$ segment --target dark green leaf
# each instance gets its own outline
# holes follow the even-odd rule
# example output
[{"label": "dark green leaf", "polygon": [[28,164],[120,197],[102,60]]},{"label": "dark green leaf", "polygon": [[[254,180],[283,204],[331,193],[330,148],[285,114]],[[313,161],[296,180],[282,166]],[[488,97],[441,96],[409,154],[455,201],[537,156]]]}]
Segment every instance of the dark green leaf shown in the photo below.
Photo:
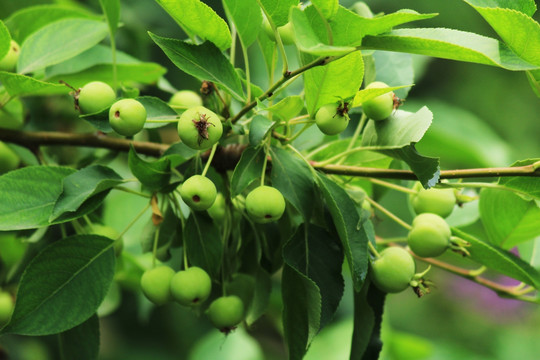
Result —
[{"label": "dark green leaf", "polygon": [[269,274],[260,267],[255,274],[255,287],[251,304],[247,312],[245,320],[249,326],[257,320],[265,313],[267,309],[272,288],[272,281]]},{"label": "dark green leaf", "polygon": [[251,146],[255,147],[259,146],[268,133],[272,128],[274,122],[270,120],[266,117],[261,115],[256,115],[252,120],[250,124],[249,133],[249,139]]},{"label": "dark green leaf", "polygon": [[115,36],[118,26],[120,18],[120,0],[100,0],[100,4],[104,14],[107,20],[111,37]]},{"label": "dark green leaf", "polygon": [[439,28],[422,28],[418,29],[404,29],[394,30],[386,34],[375,36],[366,36],[362,42],[363,49],[369,49],[404,52],[442,58],[502,67],[509,70],[533,70],[538,68],[519,57],[505,45],[494,39],[472,33],[449,29]]},{"label": "dark green leaf", "polygon": [[256,40],[262,24],[262,17],[261,10],[256,1],[232,0],[223,0],[223,3],[228,15],[234,23],[240,40],[245,48],[249,47]]},{"label": "dark green leaf", "polygon": [[467,241],[472,245],[466,249],[470,252],[470,258],[475,261],[489,268],[497,271],[502,274],[523,282],[532,286],[539,290],[540,286],[540,273],[528,263],[517,257],[509,252],[493,246],[466,233],[456,228],[452,228],[452,234]]},{"label": "dark green leaf", "polygon": [[63,333],[59,334],[59,346],[62,360],[70,360],[74,359],[85,360],[94,360],[98,358],[98,356],[100,345],[100,336],[99,319],[96,314],[83,323]]},{"label": "dark green leaf", "polygon": [[311,279],[317,285],[321,298],[320,330],[329,323],[333,317],[343,295],[344,283],[342,275],[343,253],[340,244],[334,236],[316,225],[311,224],[307,226],[300,226],[294,235],[285,245],[283,249],[284,262],[300,274],[307,278]]},{"label": "dark green leaf", "polygon": [[46,248],[33,259],[24,272],[21,279],[14,311],[10,323],[2,329],[2,333],[9,334],[31,335],[36,336],[60,333],[81,324],[93,315],[106,295],[113,278],[115,266],[115,259],[112,240],[104,237],[93,235],[80,235],[63,239],[52,244]]},{"label": "dark green leaf", "polygon": [[229,29],[225,21],[211,8],[200,0],[156,0],[163,8],[187,33],[196,35],[203,40],[208,40],[215,44],[219,49],[224,50],[229,48],[232,40]]},{"label": "dark green leaf", "polygon": [[152,252],[153,250],[156,232],[159,230],[157,244],[157,253],[159,254],[168,253],[169,248],[174,245],[177,246],[181,243],[182,235],[182,228],[181,223],[171,207],[168,207],[163,216],[163,220],[159,227],[155,226],[151,220],[145,229],[146,230],[142,237],[141,246],[143,252]]},{"label": "dark green leaf", "polygon": [[318,173],[318,185],[322,193],[338,233],[351,271],[354,287],[356,291],[360,290],[367,274],[368,268],[368,261],[367,242],[374,238],[374,233],[373,228],[370,222],[366,222],[362,223],[357,211],[355,203],[343,189],[324,175]]},{"label": "dark green leaf", "polygon": [[43,69],[48,66],[56,64],[77,55],[99,43],[107,34],[107,25],[100,21],[78,18],[68,18],[51,23],[38,30],[27,38],[22,45],[17,67],[17,72],[22,73],[28,73]]},{"label": "dark green leaf", "polygon": [[264,147],[253,147],[249,146],[244,150],[240,159],[234,170],[231,181],[231,196],[234,197],[239,194],[249,186],[254,181],[261,177],[265,155]]},{"label": "dark green leaf", "polygon": [[243,100],[244,96],[240,79],[230,62],[216,46],[209,42],[198,45],[191,44],[175,39],[165,38],[149,33],[154,42],[160,47],[174,64],[183,71],[201,80],[213,81],[221,86],[238,100]]},{"label": "dark green leaf", "polygon": [[102,132],[109,133],[113,131],[112,127],[110,126],[109,119],[109,109],[105,109],[100,112],[92,114],[82,115],[79,117],[87,121],[91,124],[97,129]]},{"label": "dark green leaf", "polygon": [[221,236],[219,231],[212,219],[205,215],[192,212],[187,221],[183,231],[184,248],[187,253],[188,260],[190,266],[199,266],[208,272],[212,278],[217,278],[221,268],[222,248]]},{"label": "dark green leaf", "polygon": [[130,148],[128,161],[129,167],[134,176],[147,188],[152,191],[157,191],[168,185],[171,177],[171,162],[168,158],[164,158],[151,162],[146,161],[139,157],[132,145]]},{"label": "dark green leaf", "polygon": [[[480,214],[482,223],[491,243],[505,249],[510,249],[523,242],[529,241],[540,235],[540,209],[534,201],[530,200],[528,201],[512,192],[498,189],[494,189],[484,188],[480,194]],[[512,211],[501,211],[501,209],[509,209]]]},{"label": "dark green leaf", "polygon": [[49,224],[48,220],[53,210],[55,204],[62,191],[62,181],[68,176],[76,172],[74,169],[62,167],[44,166],[32,166],[12,171],[0,177],[0,194],[2,194],[2,200],[0,203],[0,230],[12,230],[31,229],[45,226]]},{"label": "dark green leaf", "polygon": [[144,96],[135,98],[145,107],[147,113],[147,120],[144,127],[147,128],[156,128],[168,125],[171,123],[165,123],[153,122],[151,121],[173,120],[178,118],[178,115],[175,110],[170,107],[167,103],[156,97],[148,96]]},{"label": "dark green leaf", "polygon": [[171,167],[176,167],[180,165],[194,157],[198,152],[198,150],[193,149],[189,147],[182,142],[178,142],[173,144],[164,152],[163,157],[169,158],[171,162]]},{"label": "dark green leaf", "polygon": [[438,183],[440,174],[439,159],[431,157],[424,156],[418,153],[413,144],[399,149],[385,150],[381,150],[382,153],[405,162],[415,174],[418,179],[426,189],[434,186]]},{"label": "dark green leaf", "polygon": [[115,171],[108,167],[100,165],[92,165],[68,176],[64,180],[62,186],[62,192],[55,204],[49,220],[52,222],[65,213],[75,212],[81,205],[91,197],[101,192],[106,191],[123,182],[123,179]]},{"label": "dark green leaf", "polygon": [[290,152],[277,147],[271,147],[272,167],[271,177],[273,186],[277,188],[283,195],[302,215],[307,222],[310,218],[313,211],[314,184],[312,172],[306,163]]}]

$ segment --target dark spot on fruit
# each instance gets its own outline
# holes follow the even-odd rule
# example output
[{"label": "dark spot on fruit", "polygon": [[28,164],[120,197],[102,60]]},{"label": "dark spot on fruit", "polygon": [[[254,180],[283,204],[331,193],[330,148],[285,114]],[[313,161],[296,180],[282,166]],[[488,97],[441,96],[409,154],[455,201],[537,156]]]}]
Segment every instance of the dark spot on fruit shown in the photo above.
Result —
[{"label": "dark spot on fruit", "polygon": [[272,217],[272,215],[268,214],[264,216],[266,219],[271,219]]},{"label": "dark spot on fruit", "polygon": [[196,299],[193,299],[192,303],[198,303],[200,299],[198,298],[194,298]]},{"label": "dark spot on fruit", "polygon": [[196,202],[200,202],[201,199],[200,198],[198,195],[194,195],[192,198],[193,201]]},{"label": "dark spot on fruit", "polygon": [[18,51],[17,47],[13,47],[12,49],[14,52],[18,52]]},{"label": "dark spot on fruit", "polygon": [[120,117],[120,112],[121,111],[117,110],[114,115],[117,119],[118,118]]}]

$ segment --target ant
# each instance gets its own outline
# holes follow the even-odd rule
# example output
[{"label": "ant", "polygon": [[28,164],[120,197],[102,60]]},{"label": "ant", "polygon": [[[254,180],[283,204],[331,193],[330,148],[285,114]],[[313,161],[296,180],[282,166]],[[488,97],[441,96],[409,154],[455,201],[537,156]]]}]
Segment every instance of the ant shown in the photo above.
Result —
[{"label": "ant", "polygon": [[208,140],[209,138],[208,129],[210,125],[215,126],[213,123],[209,122],[208,121],[205,114],[200,114],[199,112],[199,120],[192,120],[192,121],[198,132],[199,137],[198,141],[199,147],[203,140]]}]

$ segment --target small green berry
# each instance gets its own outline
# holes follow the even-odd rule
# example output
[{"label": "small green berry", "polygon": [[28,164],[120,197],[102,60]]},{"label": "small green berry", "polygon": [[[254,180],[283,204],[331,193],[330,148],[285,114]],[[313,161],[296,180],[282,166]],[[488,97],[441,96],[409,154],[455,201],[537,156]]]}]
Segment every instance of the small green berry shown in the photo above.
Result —
[{"label": "small green berry", "polygon": [[152,302],[157,305],[163,305],[171,301],[172,298],[170,290],[170,282],[175,273],[173,269],[167,266],[159,266],[144,272],[141,278],[141,289],[146,297]]},{"label": "small green berry", "polygon": [[317,111],[315,118],[316,124],[321,131],[325,134],[330,135],[334,135],[338,134],[342,132],[347,128],[349,121],[347,117],[340,113],[338,106],[334,103],[330,103],[323,106]]},{"label": "small green berry", "polygon": [[202,106],[203,102],[201,96],[195,92],[190,90],[182,90],[177,92],[173,95],[169,101],[169,105],[170,105],[178,110],[183,110],[198,106]]},{"label": "small green berry", "polygon": [[123,136],[133,136],[142,130],[146,121],[147,113],[145,108],[139,101],[132,99],[123,99],[114,103],[111,107],[109,113],[109,122],[114,131]]},{"label": "small green berry", "polygon": [[371,262],[371,278],[374,284],[381,290],[388,293],[397,293],[406,289],[413,278],[415,274],[415,262],[411,255],[405,250],[399,247],[388,247],[380,253],[380,257]]},{"label": "small green berry", "polygon": [[278,220],[281,217],[285,210],[286,205],[285,200],[280,191],[273,187],[267,186],[259,186],[250,192],[247,196],[245,202],[246,211],[255,222],[260,223],[266,223]]},{"label": "small green berry", "polygon": [[7,146],[4,142],[0,141],[0,174],[1,174],[17,169],[20,164],[20,158],[11,148]]},{"label": "small green berry", "polygon": [[10,293],[2,291],[0,293],[0,328],[2,327],[9,322],[10,319],[14,309],[14,302],[13,298]]},{"label": "small green berry", "polygon": [[112,88],[106,83],[99,81],[94,81],[89,83],[88,83],[81,88],[76,96],[78,106],[83,114],[87,114],[96,113],[108,108],[116,101],[116,94]]},{"label": "small green berry", "polygon": [[412,190],[417,190],[417,193],[410,196],[411,203],[416,214],[427,213],[433,213],[445,218],[449,216],[452,212],[456,203],[456,197],[453,189],[439,189],[433,188],[425,190],[420,183],[416,183]]},{"label": "small green berry", "polygon": [[210,320],[216,328],[225,333],[228,333],[236,327],[244,318],[244,305],[241,299],[237,296],[231,295],[233,296],[226,296],[218,298],[212,302],[207,311],[207,314]]},{"label": "small green berry", "polygon": [[189,147],[198,150],[205,150],[211,148],[214,144],[218,142],[222,135],[223,131],[223,127],[221,121],[215,113],[202,106],[197,106],[188,109],[181,115],[178,124],[178,133],[181,140]]},{"label": "small green berry", "polygon": [[11,39],[10,46],[8,53],[0,60],[0,71],[15,72],[17,63],[20,53],[20,47],[17,42]]},{"label": "small green berry", "polygon": [[[362,108],[365,115],[369,118],[373,120],[383,120],[389,117],[392,113],[394,109],[394,103],[393,92],[388,92],[386,93],[366,101],[362,104]],[[382,82],[371,82],[365,89],[382,88],[388,88],[389,86]]]},{"label": "small green berry", "polygon": [[193,210],[201,211],[209,209],[216,200],[217,190],[213,182],[209,178],[199,175],[195,175],[185,180],[180,189],[180,194],[184,202]]},{"label": "small green berry", "polygon": [[210,276],[202,268],[191,266],[187,270],[178,272],[172,277],[170,284],[171,293],[174,300],[180,304],[186,306],[198,306],[208,298],[211,292],[212,284]]},{"label": "small green berry", "polygon": [[446,251],[450,246],[451,230],[449,226],[443,218],[438,215],[430,213],[423,213],[416,216],[412,223],[412,227],[408,235],[408,244],[411,250],[417,255],[423,257],[435,257],[440,255]]}]

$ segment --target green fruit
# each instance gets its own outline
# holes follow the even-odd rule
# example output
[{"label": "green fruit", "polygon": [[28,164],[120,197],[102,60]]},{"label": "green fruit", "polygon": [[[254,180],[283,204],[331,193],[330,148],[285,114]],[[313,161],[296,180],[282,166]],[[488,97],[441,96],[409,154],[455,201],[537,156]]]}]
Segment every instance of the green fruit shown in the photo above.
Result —
[{"label": "green fruit", "polygon": [[[387,118],[392,114],[394,108],[393,95],[391,91],[366,101],[362,104],[362,108],[365,115],[369,118],[373,120],[383,120]],[[384,88],[388,88],[389,86],[382,82],[371,82],[365,89]]]},{"label": "green fruit", "polygon": [[110,107],[116,101],[116,94],[112,88],[112,87],[105,83],[100,81],[94,81],[89,83],[88,83],[81,88],[77,96],[77,103],[82,113],[87,114],[96,113]]},{"label": "green fruit", "polygon": [[217,115],[213,112],[202,106],[196,106],[185,111],[181,116],[178,123],[178,132],[181,140],[188,146],[197,150],[205,150],[211,147],[218,142],[222,135],[223,131],[222,124]]},{"label": "green fruit", "polygon": [[[291,22],[277,28],[279,34],[282,42],[285,45],[289,45],[294,44],[295,40],[294,30]],[[270,24],[266,18],[265,18],[263,22],[263,28],[267,35],[272,41],[276,41],[275,35]]]},{"label": "green fruit", "polygon": [[185,180],[180,189],[180,195],[184,201],[191,209],[201,211],[209,209],[216,200],[217,192],[215,185],[209,178],[199,175],[195,175]]},{"label": "green fruit", "polygon": [[146,297],[152,302],[157,305],[163,305],[171,301],[172,298],[170,290],[170,282],[175,273],[173,269],[167,266],[158,266],[143,273],[140,284],[141,285],[141,289]]},{"label": "green fruit", "polygon": [[260,223],[266,223],[278,220],[284,212],[286,205],[285,200],[280,191],[275,188],[268,186],[259,186],[250,192],[247,196],[245,202],[246,211],[255,222]]},{"label": "green fruit", "polygon": [[227,209],[224,196],[220,193],[218,193],[214,202],[210,208],[207,211],[210,217],[215,221],[221,223],[224,221],[226,214]]},{"label": "green fruit", "polygon": [[109,122],[114,131],[123,136],[133,136],[142,130],[146,121],[147,115],[146,109],[139,101],[132,99],[123,99],[114,103],[111,107],[109,113]]},{"label": "green fruit", "polygon": [[180,304],[186,306],[198,306],[208,298],[211,292],[212,284],[210,276],[202,269],[198,267],[191,267],[186,270],[178,272],[172,277],[170,284],[170,289],[173,299]]},{"label": "green fruit", "polygon": [[4,291],[0,292],[0,327],[1,327],[8,323],[10,319],[13,312],[14,307],[14,303],[13,298],[8,292],[2,292]]},{"label": "green fruit", "polygon": [[371,263],[371,278],[376,287],[385,292],[390,293],[397,293],[406,289],[413,278],[415,274],[415,262],[411,255],[405,250],[399,247],[388,247],[380,253],[380,257],[375,260]]},{"label": "green fruit", "polygon": [[213,325],[221,331],[227,333],[236,327],[244,318],[244,305],[242,301],[239,297],[233,295],[231,296],[226,296],[218,298],[213,301],[207,311],[208,316]]},{"label": "green fruit", "polygon": [[446,251],[450,245],[451,229],[444,219],[438,215],[430,213],[422,213],[413,219],[412,227],[408,235],[408,244],[411,250],[417,255],[423,257],[435,257],[440,255]]},{"label": "green fruit", "polygon": [[344,116],[338,111],[338,106],[334,103],[323,105],[318,111],[315,116],[316,124],[323,134],[332,135],[338,134],[346,129],[349,122],[348,118]]},{"label": "green fruit", "polygon": [[189,90],[182,90],[175,93],[170,99],[169,104],[173,107],[180,108],[176,110],[187,109],[198,106],[202,106],[203,103],[200,95],[193,91]]},{"label": "green fruit", "polygon": [[8,53],[0,60],[0,70],[2,71],[15,72],[17,63],[20,53],[20,47],[17,42],[11,39],[10,46]]},{"label": "green fruit", "polygon": [[416,194],[410,196],[411,203],[416,214],[427,213],[434,213],[444,218],[449,216],[452,212],[456,203],[456,197],[453,189],[438,189],[432,188],[427,190],[422,188],[421,183],[416,183],[413,189],[418,191]]},{"label": "green fruit", "polygon": [[123,249],[123,239],[118,237],[120,234],[113,228],[109,226],[98,224],[92,224],[92,227],[86,227],[86,233],[100,235],[108,238],[115,241],[114,244],[115,255],[118,257],[121,253]]},{"label": "green fruit", "polygon": [[0,141],[0,174],[8,172],[17,168],[20,164],[20,158],[11,148],[7,146],[4,142]]}]

